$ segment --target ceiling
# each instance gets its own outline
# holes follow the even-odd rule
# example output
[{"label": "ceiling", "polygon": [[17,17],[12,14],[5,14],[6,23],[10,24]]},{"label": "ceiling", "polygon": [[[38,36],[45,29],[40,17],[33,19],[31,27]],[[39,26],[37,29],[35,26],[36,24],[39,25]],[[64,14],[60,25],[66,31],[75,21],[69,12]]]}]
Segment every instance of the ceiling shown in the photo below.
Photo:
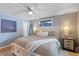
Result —
[{"label": "ceiling", "polygon": [[[0,13],[2,13],[13,16],[14,17],[24,20],[33,20],[41,18],[48,17],[56,15],[58,15],[71,12],[78,11],[79,9],[79,4],[77,3],[12,3],[14,4],[10,3],[0,3]],[[27,13],[27,9],[24,7],[28,6],[33,7],[33,10],[34,14],[30,15]]]}]

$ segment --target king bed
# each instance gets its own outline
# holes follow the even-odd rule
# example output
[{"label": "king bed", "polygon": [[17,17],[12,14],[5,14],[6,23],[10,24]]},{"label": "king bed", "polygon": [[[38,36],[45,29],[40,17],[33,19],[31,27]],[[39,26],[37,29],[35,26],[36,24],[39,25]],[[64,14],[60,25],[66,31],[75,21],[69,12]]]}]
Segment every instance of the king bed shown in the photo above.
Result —
[{"label": "king bed", "polygon": [[[46,35],[48,34],[44,33],[43,36],[36,35],[38,36],[34,35],[26,37],[21,37],[16,39],[14,42],[10,43],[9,47],[10,45],[10,51],[13,55],[17,55],[30,56],[56,56],[60,55],[59,51],[60,47],[60,43],[57,37],[55,36],[50,36],[52,35],[48,36]],[[4,47],[0,48],[0,52],[1,50],[1,49]],[[44,34],[45,34],[45,35],[44,36]],[[6,47],[5,46],[5,48],[6,48]]]},{"label": "king bed", "polygon": [[26,55],[29,56],[37,55],[42,56],[55,56],[59,55],[60,44],[58,40],[55,38],[44,38],[38,39],[40,38],[37,39],[36,37],[32,37],[32,40],[31,37],[25,38],[27,37],[23,37],[16,39],[13,43],[17,44],[17,45],[21,46],[21,47],[26,49]]}]

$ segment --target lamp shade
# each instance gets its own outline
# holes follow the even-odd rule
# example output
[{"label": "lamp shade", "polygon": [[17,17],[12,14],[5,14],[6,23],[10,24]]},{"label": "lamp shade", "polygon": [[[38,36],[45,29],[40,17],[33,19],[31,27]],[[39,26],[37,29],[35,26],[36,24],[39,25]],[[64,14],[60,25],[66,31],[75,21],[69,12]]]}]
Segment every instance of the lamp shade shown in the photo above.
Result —
[{"label": "lamp shade", "polygon": [[33,32],[36,32],[36,27],[33,27]]},{"label": "lamp shade", "polygon": [[69,35],[69,26],[67,25],[65,26],[64,27],[64,37],[66,37],[66,39]]}]

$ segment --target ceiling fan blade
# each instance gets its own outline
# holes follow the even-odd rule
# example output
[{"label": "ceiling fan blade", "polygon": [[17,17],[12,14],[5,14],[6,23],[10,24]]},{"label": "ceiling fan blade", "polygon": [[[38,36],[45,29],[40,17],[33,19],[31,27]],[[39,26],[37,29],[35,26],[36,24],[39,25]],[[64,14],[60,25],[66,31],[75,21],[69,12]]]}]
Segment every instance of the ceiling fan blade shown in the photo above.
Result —
[{"label": "ceiling fan blade", "polygon": [[28,11],[32,11],[32,10],[28,5],[27,7]]},{"label": "ceiling fan blade", "polygon": [[17,4],[15,6],[20,9],[26,11],[28,11],[27,8],[26,9],[23,5]]},{"label": "ceiling fan blade", "polygon": [[34,12],[33,8],[29,6],[25,6],[20,4],[15,4],[16,8],[17,8],[21,9],[15,13],[18,14],[23,12],[24,14],[24,12],[29,13],[30,11],[34,13]]}]

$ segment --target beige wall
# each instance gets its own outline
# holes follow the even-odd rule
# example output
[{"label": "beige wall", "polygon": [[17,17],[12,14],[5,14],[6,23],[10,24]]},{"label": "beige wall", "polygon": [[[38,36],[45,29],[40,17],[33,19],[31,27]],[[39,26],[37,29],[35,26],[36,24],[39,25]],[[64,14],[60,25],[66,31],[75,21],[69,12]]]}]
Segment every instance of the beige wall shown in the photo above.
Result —
[{"label": "beige wall", "polygon": [[60,21],[60,38],[63,38],[64,36],[64,27],[66,23],[69,28],[69,32],[68,37],[71,38],[76,38],[77,36],[77,12],[73,12],[75,13],[71,13],[58,16],[58,17]]},{"label": "beige wall", "polygon": [[[33,21],[33,26],[37,28],[38,31],[55,31],[57,35],[58,39],[59,37],[59,24],[57,23],[58,21],[57,22],[55,17],[49,17],[51,18],[47,18],[38,20]],[[40,26],[42,27],[39,26],[40,22],[40,21],[44,20],[48,20],[46,19],[51,19],[52,21],[52,26]]]},{"label": "beige wall", "polygon": [[[78,14],[78,16],[79,16],[79,12],[73,12],[73,13],[69,13],[69,14],[58,15],[53,18],[51,17],[53,19],[54,22],[54,26],[51,26],[51,27],[39,27],[39,22],[40,22],[40,20],[37,20],[37,21],[33,21],[33,24],[35,27],[37,27],[38,30],[53,31],[53,30],[56,30],[56,32],[58,33],[59,36],[59,38],[63,38],[64,36],[63,34],[65,33],[63,32],[64,26],[65,23],[68,23],[68,26],[69,26],[69,35],[68,36],[69,38],[77,38],[77,34],[78,34],[79,37],[79,34],[78,33],[79,33],[79,26],[77,30],[77,14]],[[78,17],[78,20],[79,20],[79,17]],[[41,20],[43,20],[42,18]],[[78,33],[77,33],[78,30]],[[79,23],[78,24],[79,25]],[[78,21],[79,22],[79,21]]]},{"label": "beige wall", "polygon": [[78,43],[79,41],[79,11],[77,14],[77,33]]}]

